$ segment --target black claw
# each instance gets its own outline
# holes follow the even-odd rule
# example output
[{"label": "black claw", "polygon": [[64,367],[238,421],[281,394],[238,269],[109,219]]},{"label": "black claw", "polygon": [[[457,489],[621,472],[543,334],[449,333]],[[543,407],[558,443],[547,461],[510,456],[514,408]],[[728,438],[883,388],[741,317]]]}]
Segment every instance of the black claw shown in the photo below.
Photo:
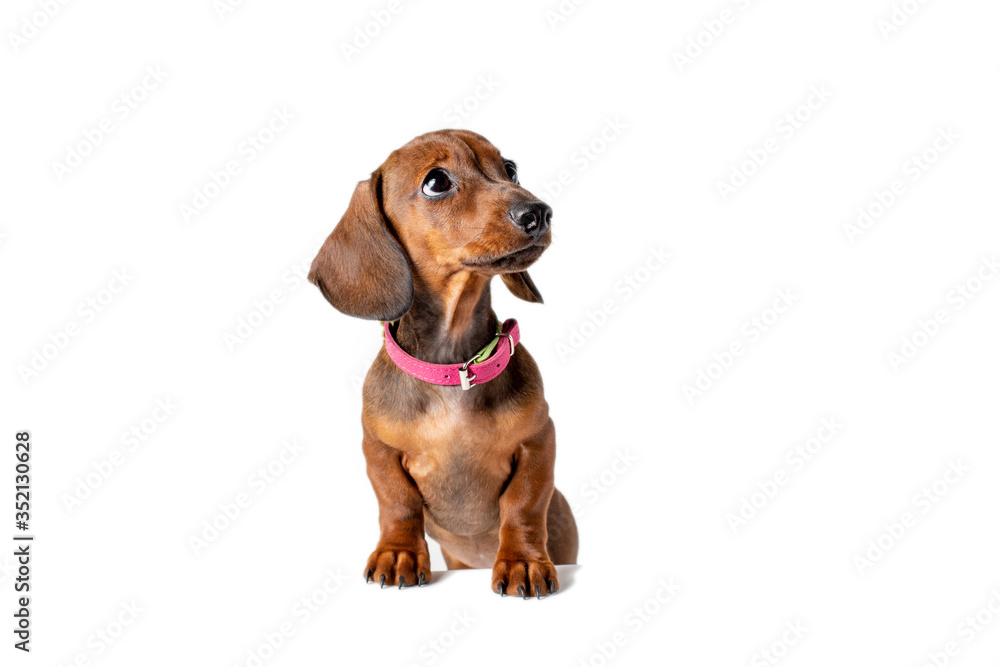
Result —
[{"label": "black claw", "polygon": [[540,600],[542,597],[541,591],[541,587],[537,584],[535,587],[535,596]]},{"label": "black claw", "polygon": [[418,587],[424,586],[426,584],[425,579],[425,575],[422,573],[420,573],[418,579],[418,584],[417,582]]},{"label": "black claw", "polygon": [[399,582],[399,588],[400,590],[404,588],[405,582],[405,578],[401,576]]},{"label": "black claw", "polygon": [[365,577],[366,583],[371,583],[374,581],[371,579],[372,575],[372,569],[371,571],[370,569],[366,571]]},{"label": "black claw", "polygon": [[380,577],[380,588],[384,588],[385,586],[386,575],[382,574]]},{"label": "black claw", "polygon": [[498,592],[501,596],[502,597],[506,597],[506,584],[502,582],[501,581],[498,585]]},{"label": "black claw", "polygon": [[555,584],[554,580],[550,579],[548,581],[549,593],[554,595],[556,591]]},{"label": "black claw", "polygon": [[522,598],[523,599],[527,599],[526,595],[526,591],[524,586],[518,586],[518,592]]}]

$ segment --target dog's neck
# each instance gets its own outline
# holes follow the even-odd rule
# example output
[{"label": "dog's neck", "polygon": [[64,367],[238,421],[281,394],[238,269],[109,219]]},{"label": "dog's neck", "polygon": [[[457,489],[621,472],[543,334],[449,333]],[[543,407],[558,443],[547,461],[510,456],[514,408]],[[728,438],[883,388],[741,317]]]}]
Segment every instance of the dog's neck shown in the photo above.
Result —
[{"label": "dog's neck", "polygon": [[461,271],[443,278],[435,277],[428,279],[414,275],[414,297],[411,309],[400,319],[396,332],[396,341],[412,356],[431,363],[461,363],[469,360],[496,335],[498,320],[491,307],[490,277],[465,271]]}]

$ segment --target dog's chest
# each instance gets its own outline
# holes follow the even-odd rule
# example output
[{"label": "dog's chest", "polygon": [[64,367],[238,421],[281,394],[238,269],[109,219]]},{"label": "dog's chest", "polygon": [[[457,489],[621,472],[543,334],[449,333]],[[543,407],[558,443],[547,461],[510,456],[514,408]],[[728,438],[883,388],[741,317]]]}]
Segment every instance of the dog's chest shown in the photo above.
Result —
[{"label": "dog's chest", "polygon": [[473,460],[477,458],[490,458],[516,445],[510,440],[518,435],[502,424],[503,419],[491,412],[476,411],[465,397],[449,391],[426,403],[423,409],[397,425],[397,441],[393,446],[407,454],[418,474],[426,472],[436,463],[444,462],[450,458],[459,458]]},{"label": "dog's chest", "polygon": [[419,489],[428,512],[438,526],[459,534],[476,534],[495,528],[499,518],[498,498],[504,483],[511,473],[513,451],[518,445],[518,433],[503,428],[495,414],[478,414],[462,400],[446,399],[429,405],[419,417],[411,420],[399,431],[402,436],[393,446],[403,452],[403,464]]}]

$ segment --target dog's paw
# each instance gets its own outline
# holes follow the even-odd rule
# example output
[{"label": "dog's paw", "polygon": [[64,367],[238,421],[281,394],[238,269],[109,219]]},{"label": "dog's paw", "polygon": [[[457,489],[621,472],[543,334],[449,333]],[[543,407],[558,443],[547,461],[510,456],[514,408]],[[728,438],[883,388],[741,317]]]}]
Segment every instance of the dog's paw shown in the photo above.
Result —
[{"label": "dog's paw", "polygon": [[427,549],[402,549],[379,546],[371,555],[368,560],[365,571],[365,578],[367,583],[377,583],[383,588],[387,586],[397,586],[401,588],[417,585],[422,586],[430,582],[431,578],[430,558]]},{"label": "dog's paw", "polygon": [[547,560],[533,560],[529,558],[498,558],[493,567],[492,584],[492,590],[501,595],[507,595],[518,596],[525,599],[532,597],[541,598],[555,593],[559,588],[557,572],[553,563]]}]

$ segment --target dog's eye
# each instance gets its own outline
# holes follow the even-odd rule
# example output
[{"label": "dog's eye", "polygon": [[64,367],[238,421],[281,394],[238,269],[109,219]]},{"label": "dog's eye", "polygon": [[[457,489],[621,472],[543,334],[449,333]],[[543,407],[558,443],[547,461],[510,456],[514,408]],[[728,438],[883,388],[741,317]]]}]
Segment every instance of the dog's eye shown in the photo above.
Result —
[{"label": "dog's eye", "polygon": [[513,162],[507,159],[504,163],[505,169],[508,176],[513,183],[519,184],[517,169],[517,165]]},{"label": "dog's eye", "polygon": [[425,196],[433,198],[437,197],[447,192],[453,188],[452,183],[446,172],[441,169],[433,169],[426,176],[422,187],[422,191]]}]

